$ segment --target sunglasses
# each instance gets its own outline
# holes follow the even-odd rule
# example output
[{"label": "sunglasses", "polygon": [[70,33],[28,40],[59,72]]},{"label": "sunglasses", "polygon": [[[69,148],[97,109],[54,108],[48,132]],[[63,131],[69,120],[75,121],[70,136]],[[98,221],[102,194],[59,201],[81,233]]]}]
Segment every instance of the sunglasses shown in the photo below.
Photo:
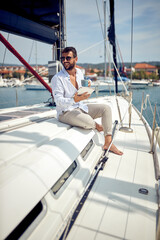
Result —
[{"label": "sunglasses", "polygon": [[68,57],[61,57],[61,60],[62,62],[66,60],[65,59],[68,61],[69,61],[74,57],[66,56]]}]

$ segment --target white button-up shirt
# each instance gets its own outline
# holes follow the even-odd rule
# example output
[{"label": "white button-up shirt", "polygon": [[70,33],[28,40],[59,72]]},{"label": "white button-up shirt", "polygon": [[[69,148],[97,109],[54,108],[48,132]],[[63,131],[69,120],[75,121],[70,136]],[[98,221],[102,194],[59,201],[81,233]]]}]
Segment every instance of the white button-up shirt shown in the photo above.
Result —
[{"label": "white button-up shirt", "polygon": [[[63,112],[70,111],[76,108],[80,108],[86,112],[88,112],[88,108],[82,101],[78,102],[75,102],[73,98],[74,94],[78,91],[77,90],[73,85],[70,80],[70,76],[67,71],[64,68],[54,76],[53,77],[51,81],[52,89],[53,94],[55,103],[56,103],[57,116],[59,119],[59,115],[63,113]],[[81,71],[81,70],[76,68],[76,80],[78,85],[78,89],[82,86],[81,84],[81,80],[84,79],[83,75]]]}]

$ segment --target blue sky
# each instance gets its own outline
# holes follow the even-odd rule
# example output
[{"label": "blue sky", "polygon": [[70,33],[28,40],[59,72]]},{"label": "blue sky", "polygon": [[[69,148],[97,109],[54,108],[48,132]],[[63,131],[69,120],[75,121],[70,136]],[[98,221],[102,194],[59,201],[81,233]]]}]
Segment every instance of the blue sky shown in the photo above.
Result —
[{"label": "blue sky", "polygon": [[[78,53],[78,63],[99,63],[104,61],[104,49],[103,38],[97,9],[96,0],[66,0],[66,8],[67,16],[66,14],[67,26],[67,46],[76,46]],[[160,21],[160,0],[134,0],[134,24],[133,28],[134,32],[133,39],[133,61],[160,61],[160,29],[159,25]],[[131,57],[131,7],[132,3],[131,0],[115,0],[115,21],[116,35],[123,59],[123,61],[130,61]],[[28,61],[33,41],[31,40],[10,34],[9,39],[10,43],[21,53],[24,58]],[[38,42],[37,45],[37,60],[38,64],[47,64],[52,58],[52,46]],[[19,62],[12,54],[7,51],[5,59],[5,63],[14,63],[18,64]],[[102,25],[104,20],[103,11],[103,0],[97,0],[98,5],[101,17]],[[0,45],[0,62],[3,62],[4,48],[1,42]],[[106,0],[107,6],[107,28],[109,25],[109,11],[108,0]],[[34,64],[36,61],[35,53],[33,50],[30,62]],[[6,37],[7,37],[7,33],[1,32]]]}]

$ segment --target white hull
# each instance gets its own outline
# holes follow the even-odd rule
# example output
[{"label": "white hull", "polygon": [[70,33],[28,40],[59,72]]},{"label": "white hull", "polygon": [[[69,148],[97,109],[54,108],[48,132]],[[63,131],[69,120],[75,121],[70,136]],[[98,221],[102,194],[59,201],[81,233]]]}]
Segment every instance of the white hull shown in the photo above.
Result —
[{"label": "white hull", "polygon": [[153,82],[153,86],[160,86],[160,82]]},{"label": "white hull", "polygon": [[26,90],[48,90],[42,85],[37,85],[39,84],[36,85],[29,84],[25,85]]},{"label": "white hull", "polygon": [[132,80],[129,85],[129,89],[143,89],[147,87],[148,87],[149,83],[147,80]]},{"label": "white hull", "polygon": [[[22,107],[6,110],[0,110],[0,116],[4,118],[9,116],[16,117],[11,120],[2,120],[0,128],[1,132],[0,137],[1,166],[0,171],[1,180],[0,185],[0,208],[2,221],[0,223],[0,239],[6,238],[26,217],[29,212],[33,209],[40,209],[35,218],[25,230],[22,234],[22,239],[36,240],[41,239],[45,240],[58,239],[69,222],[86,189],[91,178],[95,172],[95,167],[102,156],[103,134],[96,131],[83,129],[74,127],[58,122],[56,118],[56,112],[51,108],[44,105],[36,105],[32,107]],[[121,157],[109,152],[108,159],[103,170],[99,172],[95,182],[67,238],[68,240],[94,239],[98,240],[103,239],[155,239],[156,231],[157,211],[158,207],[157,202],[157,190],[158,182],[155,178],[154,163],[153,158],[159,157],[159,148],[153,155],[149,153],[150,149],[150,142],[145,126],[134,108],[132,110],[132,125],[133,133],[126,133],[118,130],[119,124],[116,132],[114,142],[118,148],[125,152]],[[102,102],[111,105],[113,116],[113,125],[115,120],[119,120],[119,116],[115,97],[102,97],[104,98],[90,99],[89,102],[100,103]],[[123,121],[123,126],[128,126],[128,103],[122,98],[118,96],[118,100]],[[147,196],[138,192],[142,188],[146,188],[149,192]],[[146,123],[149,133],[151,130]],[[17,119],[17,114],[22,116]],[[66,172],[69,167],[71,169]]]},{"label": "white hull", "polygon": [[[103,92],[115,92],[115,84],[114,82],[112,83],[109,82],[107,83],[99,81],[94,82],[96,83],[92,83],[91,87],[95,88],[96,91]],[[125,91],[123,84],[120,82],[118,82],[118,91],[120,92]],[[126,88],[128,88],[127,83],[126,86],[125,84]]]},{"label": "white hull", "polygon": [[[24,83],[25,82],[32,81],[29,83],[25,84],[26,91],[27,90],[47,90],[44,86],[44,85],[40,83],[37,79],[34,78],[30,79],[25,79]],[[49,85],[50,85],[48,79],[49,78],[43,77],[43,80]]]}]

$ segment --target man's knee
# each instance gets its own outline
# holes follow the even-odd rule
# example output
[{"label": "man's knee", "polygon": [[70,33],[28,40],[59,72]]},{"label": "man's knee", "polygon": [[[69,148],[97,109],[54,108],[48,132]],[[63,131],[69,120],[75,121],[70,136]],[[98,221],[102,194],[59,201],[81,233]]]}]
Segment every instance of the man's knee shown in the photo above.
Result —
[{"label": "man's knee", "polygon": [[85,129],[89,129],[87,130],[91,129],[95,129],[95,124],[94,120],[89,117],[91,116],[87,116],[90,118],[84,120],[84,122],[82,119],[81,124],[82,124],[81,127]]},{"label": "man's knee", "polygon": [[103,108],[104,112],[108,113],[106,114],[111,114],[112,112],[111,107],[108,105],[104,104]]}]

